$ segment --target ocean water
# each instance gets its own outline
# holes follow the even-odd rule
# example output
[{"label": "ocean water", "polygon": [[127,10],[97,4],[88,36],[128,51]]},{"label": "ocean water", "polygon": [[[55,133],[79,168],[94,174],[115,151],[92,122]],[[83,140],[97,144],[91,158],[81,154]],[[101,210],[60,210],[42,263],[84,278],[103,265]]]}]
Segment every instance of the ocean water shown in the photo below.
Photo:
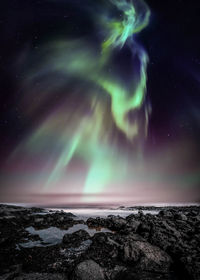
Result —
[{"label": "ocean water", "polygon": [[[128,207],[127,207],[123,209],[115,209],[107,208],[109,209],[103,208],[90,208],[84,207],[86,208],[51,208],[51,210],[58,211],[70,212],[78,217],[75,219],[81,219],[86,220],[90,217],[94,218],[96,217],[100,217],[105,218],[110,215],[119,216],[124,218],[131,214],[137,214],[139,210],[137,209],[128,209]],[[171,203],[173,204],[167,203],[157,203],[155,204],[144,204],[141,206],[146,207],[151,206],[155,207],[153,210],[143,210],[143,214],[148,214],[157,215],[161,209],[159,207],[168,207],[175,206],[173,207],[190,206],[199,206],[199,204],[195,203]],[[157,210],[156,207],[157,207],[159,208]],[[140,206],[142,205],[137,205]]]},{"label": "ocean water", "polygon": [[[138,213],[138,209],[130,209],[127,207],[123,209],[111,208],[105,208],[95,207],[91,208],[86,206],[81,208],[69,207],[59,208],[59,206],[50,208],[51,207],[45,208],[45,206],[33,204],[17,203],[3,203],[3,204],[20,206],[25,207],[34,207],[32,206],[38,207],[36,206],[43,208],[43,207],[47,210],[44,212],[38,212],[37,214],[44,215],[50,212],[48,211],[50,210],[55,212],[58,211],[70,212],[76,216],[75,220],[76,219],[80,219],[85,221],[90,217],[94,218],[96,217],[100,217],[105,218],[110,215],[119,216],[124,218],[131,214],[136,214]],[[200,204],[196,203],[157,203],[151,204],[145,203],[147,204],[139,205],[134,205],[130,207],[139,206],[147,207],[151,206],[156,207],[152,210],[143,210],[144,215],[145,214],[150,214],[155,215],[159,213],[160,209],[159,207],[168,207],[175,206],[173,207],[190,206],[199,206]],[[36,213],[33,213],[34,216]]]},{"label": "ocean water", "polygon": [[[94,218],[98,217],[105,218],[110,215],[119,216],[124,218],[131,214],[137,214],[138,212],[138,210],[130,210],[112,209],[108,209],[90,208],[59,208],[56,209],[52,209],[50,210],[57,211],[63,211],[67,213],[69,212],[75,215],[77,217],[74,219],[80,219],[85,221],[90,217]],[[144,210],[143,213],[146,214],[150,214],[154,215],[158,214],[159,210]]]}]

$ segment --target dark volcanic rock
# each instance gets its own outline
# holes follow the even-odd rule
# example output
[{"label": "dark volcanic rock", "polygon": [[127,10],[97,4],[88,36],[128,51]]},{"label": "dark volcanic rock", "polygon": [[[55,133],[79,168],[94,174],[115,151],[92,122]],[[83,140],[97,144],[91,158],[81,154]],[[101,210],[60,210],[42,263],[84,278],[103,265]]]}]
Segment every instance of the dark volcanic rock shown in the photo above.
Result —
[{"label": "dark volcanic rock", "polygon": [[112,238],[113,234],[109,233],[97,233],[93,236],[92,240],[92,244],[89,249],[88,252],[88,256],[100,264],[100,265],[109,267],[113,267],[117,261],[118,253],[119,253],[118,249],[120,248],[120,244],[118,243]]},{"label": "dark volcanic rock", "polygon": [[117,274],[114,280],[149,280],[174,280],[173,276],[172,276],[168,274],[162,274],[154,273],[146,271],[140,271],[139,273],[136,271],[131,269],[127,269],[122,271]]},{"label": "dark volcanic rock", "polygon": [[131,232],[137,232],[139,225],[140,227],[141,222],[138,221],[134,219],[132,219],[128,221],[128,225],[127,225],[130,229]]},{"label": "dark volcanic rock", "polygon": [[61,228],[66,229],[70,227],[79,222],[80,221],[74,220],[74,215],[70,213],[61,212],[55,213],[47,214],[43,215],[37,214],[31,216],[31,219],[29,219],[29,224],[35,227],[40,229],[45,228],[52,226]]},{"label": "dark volcanic rock", "polygon": [[158,215],[162,217],[172,218],[173,216],[173,215],[172,211],[168,210],[161,210]]},{"label": "dark volcanic rock", "polygon": [[15,265],[10,267],[10,271],[9,272],[4,274],[1,276],[0,275],[0,280],[8,280],[13,279],[19,275],[21,273],[22,267],[21,265]]},{"label": "dark volcanic rock", "polygon": [[118,216],[110,215],[106,218],[107,219],[96,217],[98,218],[89,218],[86,223],[90,227],[105,227],[109,229],[118,231],[125,228],[127,223],[126,219],[123,218]]},{"label": "dark volcanic rock", "polygon": [[78,231],[77,231],[71,234],[65,234],[63,238],[63,244],[68,245],[75,246],[79,246],[81,242],[90,238],[90,235],[84,230],[80,230]]},{"label": "dark volcanic rock", "polygon": [[67,280],[67,277],[65,275],[59,274],[43,273],[31,273],[27,274],[22,274],[19,276],[13,279],[18,280]]},{"label": "dark volcanic rock", "polygon": [[73,277],[73,280],[104,280],[104,274],[103,270],[97,263],[92,260],[88,260],[80,263],[76,266]]},{"label": "dark volcanic rock", "polygon": [[120,216],[109,215],[107,219],[108,223],[108,228],[115,230],[119,230],[125,228],[126,224],[127,224],[126,219],[119,217]]},{"label": "dark volcanic rock", "polygon": [[172,261],[169,255],[156,246],[153,246],[147,242],[142,241],[138,240],[134,240],[134,238],[129,237],[125,242],[124,240],[123,250],[121,256],[122,260],[128,265],[129,265],[137,271],[146,271],[154,273],[159,273],[163,274],[164,273],[169,274],[170,272],[170,268],[172,264]]},{"label": "dark volcanic rock", "polygon": [[152,245],[147,242],[135,241],[134,243],[130,243],[125,245],[124,248],[124,259],[129,261],[133,263],[137,262],[136,266],[138,270],[145,271],[150,271],[154,272],[167,273],[170,271],[170,267],[172,263],[172,261],[168,254],[163,251],[157,247]]},{"label": "dark volcanic rock", "polygon": [[177,220],[187,221],[187,216],[182,213],[178,213],[174,215],[174,218]]}]

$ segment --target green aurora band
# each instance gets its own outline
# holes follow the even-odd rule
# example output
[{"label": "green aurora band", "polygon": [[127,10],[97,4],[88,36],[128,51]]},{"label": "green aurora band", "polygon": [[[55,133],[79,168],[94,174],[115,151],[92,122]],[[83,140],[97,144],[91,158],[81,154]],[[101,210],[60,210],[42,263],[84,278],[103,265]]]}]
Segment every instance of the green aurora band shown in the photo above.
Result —
[{"label": "green aurora band", "polygon": [[[13,155],[23,152],[32,156],[37,156],[43,153],[47,144],[51,154],[47,157],[49,162],[54,158],[54,164],[45,180],[43,190],[45,192],[54,188],[59,181],[67,175],[67,167],[74,158],[79,158],[87,165],[88,169],[83,191],[86,194],[102,192],[106,186],[114,182],[122,180],[127,174],[128,163],[127,154],[118,146],[117,141],[113,135],[117,130],[135,150],[135,143],[142,142],[147,133],[148,121],[150,110],[145,100],[147,76],[146,72],[148,57],[145,51],[136,41],[136,34],[148,25],[150,14],[149,7],[142,1],[110,0],[110,3],[120,16],[111,17],[106,9],[102,14],[94,15],[97,26],[103,31],[99,49],[95,49],[86,38],[82,38],[56,41],[44,47],[42,53],[43,58],[40,63],[24,81],[24,89],[31,94],[31,86],[38,77],[42,77],[47,73],[58,73],[64,77],[64,81],[55,81],[40,88],[40,104],[44,104],[50,95],[64,84],[71,84],[76,81],[76,87],[70,91],[76,95],[85,93],[91,114],[83,114],[85,103],[70,107],[69,102],[61,104],[50,116],[46,117],[30,136],[22,142]],[[134,58],[138,60],[139,64],[132,73],[133,77],[130,82],[123,81],[114,71],[108,72],[109,66],[112,62],[113,56],[117,53],[123,51],[123,48],[128,48]],[[130,121],[128,116],[130,112],[140,111],[140,116]],[[37,104],[32,104],[30,108],[26,108],[28,114],[32,114],[37,111]],[[28,103],[28,98],[26,93],[23,102],[24,108]]]}]

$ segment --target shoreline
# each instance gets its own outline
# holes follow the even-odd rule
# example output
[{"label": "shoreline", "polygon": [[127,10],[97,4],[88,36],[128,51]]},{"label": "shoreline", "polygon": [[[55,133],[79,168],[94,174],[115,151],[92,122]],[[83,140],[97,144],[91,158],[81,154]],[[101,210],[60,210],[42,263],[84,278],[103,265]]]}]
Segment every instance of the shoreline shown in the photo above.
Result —
[{"label": "shoreline", "polygon": [[130,205],[114,205],[90,204],[83,204],[85,205],[79,204],[66,205],[60,204],[47,204],[27,203],[16,203],[4,202],[0,202],[0,205],[15,206],[30,208],[34,207],[48,209],[54,208],[57,209],[85,209],[111,209],[115,210],[120,209],[133,209],[133,208],[137,209],[142,208],[147,210],[151,208],[159,209],[160,208],[184,207],[200,207],[200,203],[195,202],[173,203],[148,203],[138,204],[140,203],[134,204],[134,203]]},{"label": "shoreline", "polygon": [[[81,219],[81,216],[75,216],[73,212],[69,213],[67,209],[54,211],[42,208],[0,204],[0,280],[17,279],[34,279],[43,280],[47,279],[86,280],[118,280],[122,279],[151,280],[161,279],[166,280],[199,280],[200,272],[199,248],[200,240],[200,205],[159,207],[149,206],[120,207],[115,211],[128,212],[127,216],[113,215],[114,209],[110,215],[101,217],[95,216],[89,216],[85,219]],[[145,213],[145,211],[157,209],[157,214]]]}]

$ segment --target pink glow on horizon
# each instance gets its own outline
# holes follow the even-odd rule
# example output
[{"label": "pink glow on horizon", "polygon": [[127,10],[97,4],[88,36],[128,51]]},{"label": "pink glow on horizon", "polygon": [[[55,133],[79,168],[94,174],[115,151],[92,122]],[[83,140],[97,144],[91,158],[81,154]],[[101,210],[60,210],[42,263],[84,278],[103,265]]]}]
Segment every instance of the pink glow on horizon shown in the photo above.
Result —
[{"label": "pink glow on horizon", "polygon": [[[116,205],[120,205],[129,206],[137,204],[138,205],[148,204],[165,203],[188,203],[199,202],[197,199],[199,193],[198,189],[190,190],[171,189],[171,191],[168,189],[152,189],[148,191],[144,188],[142,192],[140,188],[140,190],[133,192],[125,194],[121,193],[114,193],[88,194],[84,195],[81,193],[74,194],[66,193],[47,193],[43,194],[39,193],[23,193],[12,194],[11,197],[9,193],[8,193],[1,196],[1,202],[20,203],[29,203],[41,205],[64,205],[68,206],[72,205],[76,206],[77,205],[109,205],[111,206]],[[82,201],[84,196],[84,202]]]}]

